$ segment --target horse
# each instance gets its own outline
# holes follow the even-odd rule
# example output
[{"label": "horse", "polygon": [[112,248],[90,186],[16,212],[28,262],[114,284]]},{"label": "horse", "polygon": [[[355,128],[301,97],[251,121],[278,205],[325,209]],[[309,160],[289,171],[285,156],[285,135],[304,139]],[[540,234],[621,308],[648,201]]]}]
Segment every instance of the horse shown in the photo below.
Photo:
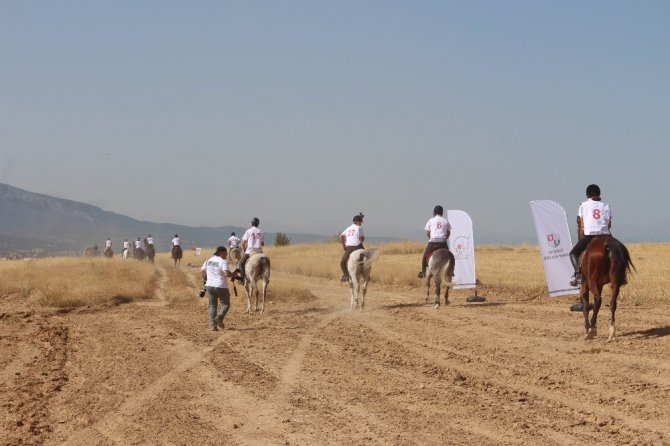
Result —
[{"label": "horse", "polygon": [[112,258],[114,254],[112,249],[113,248],[109,247],[105,249],[103,255],[107,258]]},{"label": "horse", "polygon": [[133,252],[133,258],[136,260],[141,261],[145,260],[146,256],[146,254],[144,250],[140,248],[136,248]]},{"label": "horse", "polygon": [[130,255],[130,248],[124,248],[122,253],[121,256],[123,260],[127,260]]},{"label": "horse", "polygon": [[433,251],[428,261],[427,273],[425,277],[426,293],[425,303],[428,302],[430,295],[430,281],[432,277],[435,283],[435,309],[439,308],[440,304],[440,293],[441,285],[445,285],[445,294],[444,292],[445,305],[449,305],[448,295],[452,279],[454,275],[455,259],[453,253],[446,248],[440,248]]},{"label": "horse", "polygon": [[178,245],[174,245],[171,252],[171,257],[174,261],[174,265],[177,266],[180,264],[180,260],[182,259],[183,255],[182,248]]},{"label": "horse", "polygon": [[155,253],[155,249],[153,244],[149,244],[147,240],[148,239],[144,239],[144,244],[147,257],[148,261],[153,264],[154,263]]},{"label": "horse", "polygon": [[[597,334],[596,325],[598,313],[602,303],[601,294],[603,286],[609,282],[612,294],[610,306],[611,317],[608,341],[612,341],[615,336],[615,315],[620,287],[627,283],[626,274],[635,269],[627,249],[624,244],[610,235],[596,236],[588,245],[583,255],[583,259],[580,266],[580,271],[583,277],[580,291],[585,327],[585,340],[592,340]],[[589,290],[594,296],[593,314],[589,322]]]},{"label": "horse", "polygon": [[255,303],[254,312],[258,311],[259,290],[257,284],[258,280],[262,280],[262,292],[263,298],[261,306],[261,316],[264,312],[264,308],[270,276],[270,260],[265,254],[257,253],[250,256],[245,265],[245,287],[247,302],[247,314],[251,314],[251,295],[255,294]]},{"label": "horse", "polygon": [[352,252],[347,262],[347,267],[350,279],[349,283],[351,291],[351,311],[355,310],[358,304],[359,296],[360,298],[360,312],[364,310],[367,287],[370,279],[371,268],[372,262],[376,260],[380,254],[379,250],[374,248],[369,250],[363,249],[359,249]]},{"label": "horse", "polygon": [[232,271],[233,271],[239,267],[239,263],[242,257],[242,253],[243,253],[241,248],[237,247],[238,248],[230,248],[228,256],[228,263],[231,270]]}]

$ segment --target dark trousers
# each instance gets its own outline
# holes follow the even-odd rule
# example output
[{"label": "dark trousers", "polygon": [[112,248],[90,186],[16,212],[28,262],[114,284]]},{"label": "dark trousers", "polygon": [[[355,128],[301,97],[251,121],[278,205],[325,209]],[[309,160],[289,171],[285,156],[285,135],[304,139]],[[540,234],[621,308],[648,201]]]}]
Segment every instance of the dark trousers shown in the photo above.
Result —
[{"label": "dark trousers", "polygon": [[579,268],[579,258],[581,254],[587,247],[589,242],[596,236],[594,235],[585,235],[580,239],[570,252],[570,259],[574,268],[575,272],[577,272]]},{"label": "dark trousers", "polygon": [[240,260],[239,263],[238,269],[240,270],[240,276],[243,280],[245,277],[244,271],[245,265],[250,256],[249,254],[245,253]]},{"label": "dark trousers", "polygon": [[349,274],[348,275],[347,263],[351,253],[356,250],[360,249],[364,249],[364,248],[363,244],[359,244],[358,246],[346,246],[345,249],[344,253],[341,259],[340,265],[343,273],[348,276]]},{"label": "dark trousers", "polygon": [[428,242],[423,255],[422,260],[422,271],[424,275],[427,268],[428,260],[428,255],[433,251],[437,249],[444,248],[448,249],[448,242]]}]

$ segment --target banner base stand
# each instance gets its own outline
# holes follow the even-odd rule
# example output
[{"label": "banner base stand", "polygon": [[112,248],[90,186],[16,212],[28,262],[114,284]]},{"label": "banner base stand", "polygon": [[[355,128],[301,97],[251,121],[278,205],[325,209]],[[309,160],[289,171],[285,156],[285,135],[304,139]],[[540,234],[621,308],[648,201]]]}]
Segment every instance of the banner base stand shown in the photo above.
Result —
[{"label": "banner base stand", "polygon": [[477,291],[475,288],[475,294],[466,298],[466,301],[470,303],[484,302],[486,301],[485,297],[481,296],[478,296]]},{"label": "banner base stand", "polygon": [[[578,302],[570,306],[570,311],[575,312],[582,312],[583,310],[583,306],[581,302]],[[593,304],[589,302],[587,306],[589,311],[593,309]]]}]

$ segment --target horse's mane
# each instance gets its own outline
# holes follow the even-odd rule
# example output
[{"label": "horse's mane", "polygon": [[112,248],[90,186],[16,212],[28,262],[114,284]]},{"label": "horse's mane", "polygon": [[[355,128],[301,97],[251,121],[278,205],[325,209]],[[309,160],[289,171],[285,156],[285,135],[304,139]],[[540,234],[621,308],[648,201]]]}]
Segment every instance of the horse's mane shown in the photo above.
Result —
[{"label": "horse's mane", "polygon": [[626,272],[632,273],[635,268],[630,257],[628,250],[625,245],[615,238],[610,238],[606,243],[607,247],[610,252],[610,258],[617,258],[615,274],[619,283],[624,283],[626,280]]}]

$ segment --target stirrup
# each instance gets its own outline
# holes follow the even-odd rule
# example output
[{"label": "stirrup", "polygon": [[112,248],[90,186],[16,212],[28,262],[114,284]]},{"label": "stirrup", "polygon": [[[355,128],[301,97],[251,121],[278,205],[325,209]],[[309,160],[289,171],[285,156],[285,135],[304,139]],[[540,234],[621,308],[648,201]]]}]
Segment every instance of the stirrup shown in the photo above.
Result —
[{"label": "stirrup", "polygon": [[425,277],[425,273],[422,271],[418,273],[418,278],[424,279],[423,278]]},{"label": "stirrup", "polygon": [[341,279],[340,281],[344,283],[349,282],[350,280],[348,275],[344,274]]}]

